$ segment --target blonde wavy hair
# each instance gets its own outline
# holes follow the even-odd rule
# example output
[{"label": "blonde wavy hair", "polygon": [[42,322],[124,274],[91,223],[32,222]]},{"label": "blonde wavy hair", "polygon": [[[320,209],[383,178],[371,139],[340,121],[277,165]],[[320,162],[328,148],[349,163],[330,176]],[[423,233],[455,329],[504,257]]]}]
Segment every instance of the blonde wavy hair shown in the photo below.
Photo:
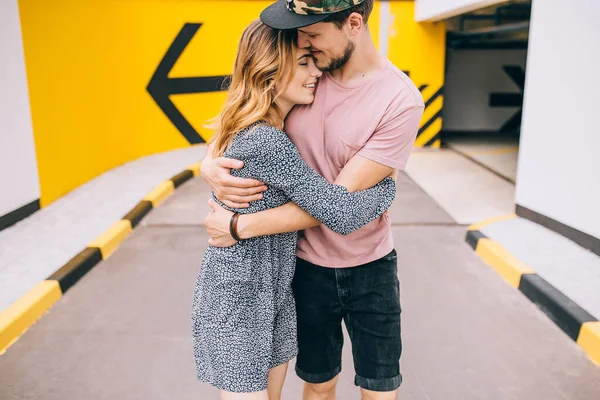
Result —
[{"label": "blonde wavy hair", "polygon": [[235,61],[233,73],[229,81],[228,96],[220,114],[215,118],[210,126],[214,129],[214,133],[209,143],[213,146],[212,152],[215,157],[222,156],[231,143],[236,134],[241,130],[260,120],[264,120],[271,125],[283,128],[283,114],[275,102],[277,95],[274,89],[276,84],[280,93],[290,81],[295,71],[297,54],[296,41],[297,35],[296,30],[282,31],[275,30],[265,25],[259,20],[254,20],[245,30],[239,43],[237,56]]}]

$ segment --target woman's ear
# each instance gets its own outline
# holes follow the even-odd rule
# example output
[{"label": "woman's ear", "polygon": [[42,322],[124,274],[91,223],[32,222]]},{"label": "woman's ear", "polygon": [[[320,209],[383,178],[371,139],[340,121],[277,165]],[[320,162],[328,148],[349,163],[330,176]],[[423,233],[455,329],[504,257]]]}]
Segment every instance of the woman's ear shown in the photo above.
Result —
[{"label": "woman's ear", "polygon": [[278,94],[276,87],[276,85],[274,85],[271,87],[272,101],[272,102],[276,102],[275,101],[277,97],[277,92]]}]

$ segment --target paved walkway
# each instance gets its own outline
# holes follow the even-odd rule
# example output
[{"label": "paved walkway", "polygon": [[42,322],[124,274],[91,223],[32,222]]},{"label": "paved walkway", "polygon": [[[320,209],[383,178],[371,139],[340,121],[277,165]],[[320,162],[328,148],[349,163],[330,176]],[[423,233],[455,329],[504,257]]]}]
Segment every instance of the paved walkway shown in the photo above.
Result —
[{"label": "paved walkway", "polygon": [[458,223],[468,225],[490,218],[514,213],[515,186],[487,169],[476,164],[464,156],[448,149],[424,149],[412,153],[406,172]]},{"label": "paved walkway", "polygon": [[516,182],[518,161],[519,138],[514,135],[505,134],[505,135],[483,134],[479,136],[467,136],[450,138],[445,140],[446,145],[451,149],[466,157],[471,159],[484,166],[514,184]]},{"label": "paved walkway", "polygon": [[572,241],[537,224],[522,218],[516,218],[497,222],[484,227],[480,230],[487,237],[494,240],[503,246],[509,253],[529,266],[539,275],[558,290],[596,318],[600,318],[600,257],[593,253],[581,247]]},{"label": "paved walkway", "polygon": [[0,311],[5,309],[62,266],[131,210],[143,197],[159,183],[170,178],[190,165],[199,161],[205,156],[205,146],[194,146],[185,149],[144,157],[109,171],[87,183],[17,224],[0,232]]},{"label": "paved walkway", "polygon": [[[185,184],[157,209],[153,211],[111,257],[97,266],[63,297],[52,309],[0,358],[0,396],[1,400],[140,399],[217,399],[216,390],[195,381],[191,344],[189,316],[194,284],[207,238],[201,223],[207,211],[208,188],[197,178]],[[466,227],[459,224],[407,176],[403,175],[399,187],[399,196],[391,211],[396,247],[399,253],[399,274],[402,292],[404,345],[403,370],[405,381],[398,398],[416,400],[512,400],[584,400],[600,398],[600,369],[590,362],[579,347],[522,294],[508,285],[490,268],[484,265],[465,242]],[[349,345],[346,341],[344,364],[338,395],[339,400],[357,400],[358,390],[352,385],[353,372]],[[283,399],[300,399],[301,382],[296,378],[291,367]]]}]

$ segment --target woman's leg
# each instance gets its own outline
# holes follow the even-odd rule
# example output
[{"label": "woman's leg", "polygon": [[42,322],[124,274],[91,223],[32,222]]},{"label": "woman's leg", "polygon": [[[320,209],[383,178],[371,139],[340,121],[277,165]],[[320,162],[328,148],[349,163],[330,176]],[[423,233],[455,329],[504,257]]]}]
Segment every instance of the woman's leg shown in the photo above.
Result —
[{"label": "woman's leg", "polygon": [[288,362],[280,365],[269,370],[268,379],[268,400],[280,400],[281,394],[285,379],[288,366]]},{"label": "woman's leg", "polygon": [[268,389],[265,391],[250,393],[235,393],[223,391],[220,391],[221,396],[221,400],[280,400],[281,394],[287,371],[288,363],[285,363],[269,370],[268,377]]},{"label": "woman's leg", "polygon": [[221,396],[221,400],[270,400],[268,394],[266,390],[263,391],[250,393],[235,393],[223,391],[220,391]]}]

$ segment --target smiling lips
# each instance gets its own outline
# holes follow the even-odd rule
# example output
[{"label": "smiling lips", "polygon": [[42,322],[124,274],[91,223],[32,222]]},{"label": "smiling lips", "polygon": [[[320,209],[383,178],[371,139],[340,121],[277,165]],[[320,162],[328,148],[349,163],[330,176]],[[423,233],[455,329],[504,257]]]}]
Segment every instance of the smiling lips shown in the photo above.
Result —
[{"label": "smiling lips", "polygon": [[308,84],[304,84],[303,87],[310,89],[314,89],[316,86],[316,82],[315,82]]}]

